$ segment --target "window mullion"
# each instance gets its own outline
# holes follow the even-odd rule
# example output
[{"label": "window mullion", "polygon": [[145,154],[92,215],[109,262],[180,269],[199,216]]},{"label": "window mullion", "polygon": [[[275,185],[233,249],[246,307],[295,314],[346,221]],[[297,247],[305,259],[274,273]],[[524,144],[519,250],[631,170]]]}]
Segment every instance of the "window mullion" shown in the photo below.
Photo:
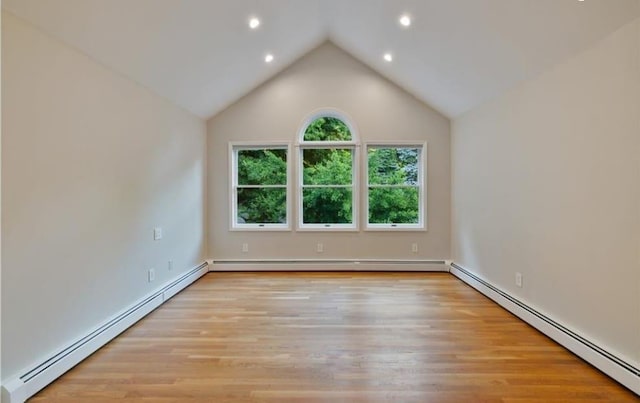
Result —
[{"label": "window mullion", "polygon": [[420,188],[420,185],[416,185],[396,184],[369,184],[368,187],[371,188]]},{"label": "window mullion", "polygon": [[236,188],[244,188],[248,189],[257,188],[285,188],[287,187],[286,183],[285,185],[236,185]]}]

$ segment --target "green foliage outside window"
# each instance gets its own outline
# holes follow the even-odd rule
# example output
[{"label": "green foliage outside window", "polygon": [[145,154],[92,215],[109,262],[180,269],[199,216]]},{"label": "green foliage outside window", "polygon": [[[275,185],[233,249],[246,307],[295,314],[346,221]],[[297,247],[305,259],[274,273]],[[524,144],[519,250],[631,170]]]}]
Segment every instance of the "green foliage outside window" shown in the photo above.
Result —
[{"label": "green foliage outside window", "polygon": [[303,215],[305,223],[318,224],[347,224],[352,223],[352,171],[353,149],[304,149],[303,154]]},{"label": "green foliage outside window", "polygon": [[[303,208],[302,214],[304,224],[351,224],[353,220],[353,197],[352,192],[353,170],[353,150],[349,148],[308,148],[302,150],[303,180],[302,202]],[[323,141],[332,142],[351,141],[352,137],[349,129],[341,119],[330,117],[322,117],[313,121],[306,129],[304,135],[304,141]]]},{"label": "green foliage outside window", "polygon": [[369,209],[368,215],[370,224],[417,224],[419,220],[419,205],[418,162],[419,150],[415,148],[394,148],[372,147],[368,151]]},{"label": "green foliage outside window", "polygon": [[287,150],[283,149],[248,149],[238,150],[237,163],[237,223],[260,224],[267,224],[286,223]]},{"label": "green foliage outside window", "polygon": [[352,223],[352,202],[353,150],[348,148],[313,148],[302,150],[303,208],[302,214],[304,223],[315,224],[347,224]]},{"label": "green foliage outside window", "polygon": [[[354,148],[347,144],[343,146],[335,142],[349,142],[353,139],[349,128],[339,119],[331,117],[322,117],[315,120],[307,127],[303,136],[305,142],[333,142],[326,147],[304,146],[301,151],[302,163],[302,216],[304,224],[351,224],[353,220],[353,184]],[[420,219],[420,197],[419,170],[420,148],[372,146],[367,149],[368,167],[368,222],[372,224],[418,224]],[[260,149],[241,149],[237,151],[237,223],[268,224],[287,223],[287,150],[282,148]]]},{"label": "green foliage outside window", "polygon": [[304,141],[351,141],[352,137],[351,132],[344,122],[337,118],[331,117],[321,117],[314,120],[306,129],[303,137]]}]

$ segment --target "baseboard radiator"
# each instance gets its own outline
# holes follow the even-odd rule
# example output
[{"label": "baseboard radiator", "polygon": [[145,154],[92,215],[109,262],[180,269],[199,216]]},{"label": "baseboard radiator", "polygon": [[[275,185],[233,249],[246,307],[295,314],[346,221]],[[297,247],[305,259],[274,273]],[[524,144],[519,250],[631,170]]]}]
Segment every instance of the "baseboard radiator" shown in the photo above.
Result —
[{"label": "baseboard radiator", "polygon": [[542,313],[515,298],[491,284],[469,270],[455,263],[451,263],[450,273],[454,275],[552,339],[635,393],[640,395],[640,369],[628,362],[611,353]]},{"label": "baseboard radiator", "polygon": [[10,380],[2,386],[1,403],[23,403],[29,398],[158,307],[173,296],[210,271],[271,271],[275,270],[344,271],[394,270],[399,271],[442,271],[451,273],[520,318],[640,396],[640,369],[591,342],[557,322],[499,289],[464,267],[450,261],[440,260],[265,260],[258,261],[245,260],[214,260],[203,263],[146,297],[51,357],[27,370],[21,375]]},{"label": "baseboard radiator", "polygon": [[1,403],[22,403],[73,367],[168,300],[173,296],[194,282],[209,271],[209,264],[205,262],[167,284],[128,308],[86,335],[37,365],[27,370],[22,375],[12,378],[2,386]]},{"label": "baseboard radiator", "polygon": [[211,271],[430,271],[449,272],[448,261],[442,260],[420,260],[414,259],[410,260],[392,259],[380,260],[382,259],[271,259],[263,259],[259,260],[213,260],[212,263]]}]

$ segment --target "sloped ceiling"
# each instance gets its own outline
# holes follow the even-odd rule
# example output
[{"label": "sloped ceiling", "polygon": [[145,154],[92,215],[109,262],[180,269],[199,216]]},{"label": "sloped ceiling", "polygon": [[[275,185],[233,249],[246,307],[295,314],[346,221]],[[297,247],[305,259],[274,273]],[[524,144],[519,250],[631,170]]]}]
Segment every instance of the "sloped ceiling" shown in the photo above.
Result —
[{"label": "sloped ceiling", "polygon": [[[640,16],[640,0],[249,0],[3,0],[3,8],[180,106],[203,118],[211,117],[321,43],[330,40],[448,117],[455,117],[510,87],[551,67]],[[405,29],[397,21],[404,12],[412,17],[412,25]],[[258,29],[250,30],[247,24],[250,16],[258,16],[262,23]],[[381,56],[387,51],[393,55],[393,62],[385,62]],[[276,58],[269,65],[263,61],[268,52]]]}]

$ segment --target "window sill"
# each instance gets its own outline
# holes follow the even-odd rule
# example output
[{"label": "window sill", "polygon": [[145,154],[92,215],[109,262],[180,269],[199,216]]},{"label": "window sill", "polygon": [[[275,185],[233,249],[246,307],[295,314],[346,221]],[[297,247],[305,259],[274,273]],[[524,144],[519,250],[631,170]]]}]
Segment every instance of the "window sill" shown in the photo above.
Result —
[{"label": "window sill", "polygon": [[283,227],[285,226],[267,226],[269,225],[262,226],[253,225],[249,226],[241,226],[233,227],[233,226],[229,228],[230,231],[245,232],[249,231],[252,232],[283,232],[292,231],[292,228],[289,226]]},{"label": "window sill", "polygon": [[325,226],[322,224],[318,225],[310,225],[298,226],[297,231],[300,232],[359,232],[359,228],[355,226],[349,226],[333,225]]},{"label": "window sill", "polygon": [[399,224],[396,226],[385,225],[377,226],[369,226],[365,227],[364,231],[372,231],[385,232],[383,231],[394,232],[402,231],[411,232],[427,232],[427,228],[423,226],[404,226]]}]

